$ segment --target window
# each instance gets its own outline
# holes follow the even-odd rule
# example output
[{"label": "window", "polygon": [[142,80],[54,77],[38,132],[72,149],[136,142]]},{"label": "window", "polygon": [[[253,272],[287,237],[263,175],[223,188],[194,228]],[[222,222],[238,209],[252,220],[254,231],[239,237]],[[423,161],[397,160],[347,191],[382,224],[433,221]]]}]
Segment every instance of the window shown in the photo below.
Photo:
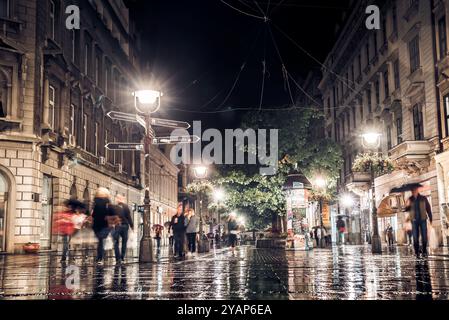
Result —
[{"label": "window", "polygon": [[49,107],[48,114],[48,123],[51,129],[54,130],[55,128],[55,108],[56,100],[55,102],[56,96],[56,92],[54,87],[53,86],[49,86],[49,99],[48,103]]},{"label": "window", "polygon": [[95,60],[95,81],[96,85],[99,85],[100,69],[100,58],[98,54],[97,53]]},{"label": "window", "polygon": [[388,69],[384,71],[383,76],[384,86],[384,90],[385,98],[388,98],[390,93],[389,88],[389,74]]},{"label": "window", "polygon": [[438,22],[438,33],[439,53],[439,58],[442,59],[446,56],[447,52],[447,42],[446,23],[445,16],[443,16]]},{"label": "window", "polygon": [[11,17],[10,16],[10,0],[0,0],[0,17],[7,18]]},{"label": "window", "polygon": [[94,142],[95,144],[94,153],[97,157],[98,156],[99,146],[99,123],[97,122],[95,122],[95,125],[94,140],[95,138]]},{"label": "window", "polygon": [[415,36],[409,43],[409,48],[410,62],[411,74],[420,68],[420,60],[419,41],[419,36]]},{"label": "window", "polygon": [[391,126],[387,126],[387,148],[388,150],[392,149],[392,137]]},{"label": "window", "polygon": [[73,29],[71,31],[71,48],[72,46],[71,55],[71,59],[72,63],[75,63],[76,57],[76,31],[77,30]]},{"label": "window", "polygon": [[369,88],[367,91],[368,113],[372,113],[372,100],[371,91]]},{"label": "window", "polygon": [[423,114],[421,109],[419,105],[415,105],[413,108],[413,118],[414,134],[415,141],[424,140],[423,120]]},{"label": "window", "polygon": [[354,64],[352,64],[351,67],[351,77],[352,85],[355,81],[355,75],[354,68]]},{"label": "window", "polygon": [[383,45],[386,45],[388,41],[387,34],[387,22],[385,18],[382,21],[382,33],[383,41]]},{"label": "window", "polygon": [[373,37],[374,49],[374,56],[377,56],[378,46],[377,33],[374,33]]},{"label": "window", "polygon": [[398,32],[398,23],[397,14],[397,10],[396,3],[393,7],[392,12],[392,20],[393,34],[397,34]]},{"label": "window", "polygon": [[109,66],[108,62],[105,62],[105,66],[104,71],[105,69],[105,75],[104,84],[105,94],[108,95],[109,83]]},{"label": "window", "polygon": [[369,42],[367,42],[366,45],[366,66],[369,66],[370,58],[370,49]]},{"label": "window", "polygon": [[69,124],[69,131],[70,135],[74,136],[75,134],[75,107],[72,103],[70,106]]},{"label": "window", "polygon": [[446,132],[446,136],[449,136],[449,95],[446,95],[444,98],[445,117]]},{"label": "window", "polygon": [[83,116],[83,143],[82,148],[85,150],[87,150],[87,141],[88,131],[87,133],[88,125],[88,116],[89,115],[85,114]]},{"label": "window", "polygon": [[85,32],[84,55],[84,74],[88,76],[92,76],[92,38],[86,33]]},{"label": "window", "polygon": [[402,123],[402,119],[403,118],[399,117],[396,119],[396,123],[397,139],[397,143],[400,144],[403,142],[402,133],[403,135]]},{"label": "window", "polygon": [[364,111],[363,100],[361,99],[359,100],[360,112],[360,118],[361,122],[363,121],[364,117]]},{"label": "window", "polygon": [[375,85],[375,91],[376,103],[376,107],[378,107],[380,103],[380,85],[379,80],[376,80]]},{"label": "window", "polygon": [[394,73],[394,80],[395,88],[396,90],[400,88],[400,69],[399,60],[396,60],[393,65]]},{"label": "window", "polygon": [[355,129],[357,125],[356,120],[356,106],[354,105],[353,104],[352,109],[353,121],[353,125],[354,129]]},{"label": "window", "polygon": [[358,75],[361,76],[362,74],[362,61],[361,54],[359,54],[358,57]]},{"label": "window", "polygon": [[49,22],[49,34],[51,39],[56,40],[55,38],[56,34],[56,8],[55,3],[54,1],[50,1],[49,16],[50,21]]}]

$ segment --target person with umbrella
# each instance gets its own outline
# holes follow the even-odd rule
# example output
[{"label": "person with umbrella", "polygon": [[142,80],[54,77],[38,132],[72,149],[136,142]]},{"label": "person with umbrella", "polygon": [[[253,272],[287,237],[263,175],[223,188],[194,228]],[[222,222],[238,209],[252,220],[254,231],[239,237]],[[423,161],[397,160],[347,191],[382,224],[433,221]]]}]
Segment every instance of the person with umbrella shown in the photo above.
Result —
[{"label": "person with umbrella", "polygon": [[427,244],[428,240],[427,229],[427,220],[429,219],[431,225],[433,220],[431,206],[427,198],[421,195],[419,191],[422,185],[418,184],[413,185],[409,185],[410,190],[411,188],[412,196],[408,200],[406,206],[406,211],[410,212],[410,217],[412,222],[412,226],[413,240],[415,253],[417,258],[420,258],[420,253],[419,238],[421,234],[422,248],[422,256],[427,258]]}]

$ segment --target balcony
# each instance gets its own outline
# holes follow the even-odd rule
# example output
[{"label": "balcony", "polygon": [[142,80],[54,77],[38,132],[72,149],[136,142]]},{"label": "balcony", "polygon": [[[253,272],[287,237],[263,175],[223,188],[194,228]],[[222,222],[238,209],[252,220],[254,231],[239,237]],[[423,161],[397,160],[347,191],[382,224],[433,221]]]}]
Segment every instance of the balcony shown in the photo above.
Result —
[{"label": "balcony", "polygon": [[345,184],[347,189],[352,192],[358,195],[362,195],[367,191],[370,189],[371,183],[371,178],[369,173],[355,172],[354,172],[345,176]]},{"label": "balcony", "polygon": [[422,174],[428,170],[430,163],[430,155],[433,151],[432,144],[428,141],[405,141],[397,146],[390,150],[390,158],[396,162],[396,166],[398,170],[404,170],[408,175],[413,176]]}]

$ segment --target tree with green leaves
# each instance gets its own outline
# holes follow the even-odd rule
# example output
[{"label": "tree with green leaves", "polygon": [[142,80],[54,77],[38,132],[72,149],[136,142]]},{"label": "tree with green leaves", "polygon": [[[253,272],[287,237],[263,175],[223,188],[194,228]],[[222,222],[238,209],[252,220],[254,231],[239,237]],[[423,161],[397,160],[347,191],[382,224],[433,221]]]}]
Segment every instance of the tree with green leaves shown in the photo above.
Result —
[{"label": "tree with green leaves", "polygon": [[[226,205],[230,208],[243,211],[249,218],[253,226],[264,227],[271,221],[274,232],[280,230],[280,218],[286,214],[285,201],[285,196],[282,189],[288,175],[293,168],[297,168],[312,180],[315,175],[325,176],[329,184],[326,191],[329,195],[333,194],[339,174],[339,170],[342,164],[342,157],[340,147],[331,140],[324,138],[322,124],[325,120],[323,115],[318,109],[308,108],[297,108],[287,112],[278,112],[272,111],[247,114],[243,119],[242,127],[246,129],[279,129],[278,149],[280,162],[277,173],[272,176],[259,175],[257,166],[222,166],[221,175],[217,182],[227,191]],[[245,152],[253,152],[253,150],[246,149]],[[286,227],[286,222],[284,218],[284,227]]]}]

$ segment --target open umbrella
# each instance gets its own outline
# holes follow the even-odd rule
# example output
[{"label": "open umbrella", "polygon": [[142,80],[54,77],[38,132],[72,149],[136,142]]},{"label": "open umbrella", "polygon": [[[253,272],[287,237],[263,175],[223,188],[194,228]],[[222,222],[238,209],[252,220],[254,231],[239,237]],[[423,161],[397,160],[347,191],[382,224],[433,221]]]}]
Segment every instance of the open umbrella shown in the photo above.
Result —
[{"label": "open umbrella", "polygon": [[167,228],[169,228],[171,223],[171,221],[168,221],[164,223],[164,227]]},{"label": "open umbrella", "polygon": [[414,190],[414,189],[418,188],[422,188],[424,187],[422,184],[418,183],[412,183],[410,184],[405,184],[400,187],[397,188],[393,188],[390,192],[391,193],[401,193]]},{"label": "open umbrella", "polygon": [[151,227],[154,229],[159,229],[157,228],[164,229],[164,226],[157,224],[156,224]]}]

